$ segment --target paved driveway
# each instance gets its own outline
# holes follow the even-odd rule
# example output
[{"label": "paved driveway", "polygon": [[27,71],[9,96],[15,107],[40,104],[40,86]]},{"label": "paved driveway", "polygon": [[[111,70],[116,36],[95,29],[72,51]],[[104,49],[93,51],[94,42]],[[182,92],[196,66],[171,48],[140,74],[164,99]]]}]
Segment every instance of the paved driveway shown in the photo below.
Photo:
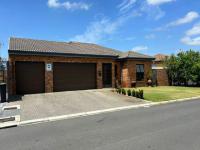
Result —
[{"label": "paved driveway", "polygon": [[41,94],[37,94],[27,95],[23,96],[21,101],[17,101],[9,103],[9,105],[13,105],[18,104],[21,106],[21,120],[24,121],[24,120],[37,119],[45,117],[50,117],[60,115],[64,115],[68,114],[79,113],[88,111],[92,111],[105,109],[130,105],[137,104],[145,103],[144,101],[136,99],[135,98],[121,95],[115,93],[110,90],[84,90],[80,91],[70,91],[53,93]]}]

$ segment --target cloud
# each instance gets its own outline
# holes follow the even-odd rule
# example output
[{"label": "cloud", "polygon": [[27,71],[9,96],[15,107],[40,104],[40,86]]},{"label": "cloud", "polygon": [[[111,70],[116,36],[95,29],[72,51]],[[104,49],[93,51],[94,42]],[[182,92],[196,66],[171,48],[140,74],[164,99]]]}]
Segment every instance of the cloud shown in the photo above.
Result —
[{"label": "cloud", "polygon": [[122,3],[119,4],[118,7],[121,12],[124,12],[130,10],[136,2],[138,0],[123,0]]},{"label": "cloud", "polygon": [[187,36],[183,38],[182,37],[181,42],[187,45],[196,46],[200,46],[200,36],[194,38],[188,37]]},{"label": "cloud", "polygon": [[154,39],[155,37],[155,35],[153,34],[149,34],[145,36],[145,39]]},{"label": "cloud", "polygon": [[199,17],[199,14],[197,12],[191,11],[192,12],[188,12],[184,17],[177,20],[168,24],[167,27],[178,26],[180,25],[189,23],[193,21]]},{"label": "cloud", "polygon": [[137,46],[133,48],[132,47],[132,51],[139,51],[148,50],[148,47],[146,46]]},{"label": "cloud", "polygon": [[187,45],[198,46],[200,46],[200,23],[196,24],[192,27],[192,28],[187,31],[186,31],[185,35],[181,40],[181,42]]},{"label": "cloud", "polygon": [[61,3],[61,2],[58,1],[60,0],[48,0],[48,3],[47,3],[50,8],[64,8],[68,10],[89,10],[89,9],[91,5],[85,3],[79,2],[72,2],[66,1]]},{"label": "cloud", "polygon": [[169,23],[161,27],[156,28],[155,31],[160,31],[165,30],[171,27],[179,26],[185,24],[193,22],[195,19],[199,18],[199,14],[198,13],[194,11],[191,11],[189,12],[183,17]]},{"label": "cloud", "polygon": [[87,28],[85,32],[83,34],[77,35],[70,40],[82,42],[99,43],[105,36],[113,34],[116,30],[120,27],[124,20],[123,19],[119,19],[113,22],[110,20],[106,18],[104,18],[99,21],[92,22]]},{"label": "cloud", "polygon": [[140,6],[140,11],[144,14],[146,14],[148,18],[153,18],[154,20],[158,20],[165,16],[165,12],[158,6],[149,5],[148,3],[142,3],[141,8]]},{"label": "cloud", "polygon": [[122,3],[121,3],[116,7],[120,10],[118,11],[123,14],[128,13],[132,13],[132,11],[136,12],[141,15],[140,16],[144,15],[148,15],[146,16],[151,19],[157,20],[165,16],[165,12],[157,5],[151,5],[145,0],[146,1],[136,0],[123,0]]},{"label": "cloud", "polygon": [[86,29],[86,31],[82,34],[76,35],[72,38],[69,40],[83,42],[96,43],[100,43],[102,39],[108,39],[108,35],[109,36],[117,32],[118,29],[131,18],[132,18],[139,15],[137,13],[133,13],[123,16],[125,15],[122,15],[115,20],[111,20],[111,19],[105,17],[97,21],[95,21],[89,24],[89,25]]},{"label": "cloud", "polygon": [[186,33],[187,36],[200,35],[200,23],[196,24],[191,28],[193,29],[188,30]]},{"label": "cloud", "polygon": [[153,6],[148,4],[146,0],[145,1],[135,0],[124,0],[117,6],[119,13],[119,17],[114,20],[112,20],[107,18],[99,19],[101,20],[91,22],[83,33],[81,34],[76,35],[72,38],[69,40],[84,42],[98,43],[102,41],[102,39],[111,39],[107,36],[109,36],[113,34],[124,24],[131,18],[141,16],[145,14],[149,16],[147,17],[153,18],[156,20],[157,20],[163,17],[166,14],[158,7],[160,6]]},{"label": "cloud", "polygon": [[132,41],[136,39],[136,37],[132,36],[131,37],[127,37],[123,39],[127,41]]},{"label": "cloud", "polygon": [[160,5],[166,3],[172,2],[176,0],[147,0],[147,3],[150,5]]}]

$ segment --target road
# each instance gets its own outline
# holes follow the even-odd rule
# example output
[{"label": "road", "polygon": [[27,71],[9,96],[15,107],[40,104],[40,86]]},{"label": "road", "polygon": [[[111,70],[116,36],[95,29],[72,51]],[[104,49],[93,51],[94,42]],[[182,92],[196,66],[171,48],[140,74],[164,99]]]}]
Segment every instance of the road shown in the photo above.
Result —
[{"label": "road", "polygon": [[191,101],[183,102],[137,109],[127,110],[92,116],[83,117],[79,118],[59,121],[25,126],[0,130],[0,150],[200,150],[200,100],[193,100]]}]

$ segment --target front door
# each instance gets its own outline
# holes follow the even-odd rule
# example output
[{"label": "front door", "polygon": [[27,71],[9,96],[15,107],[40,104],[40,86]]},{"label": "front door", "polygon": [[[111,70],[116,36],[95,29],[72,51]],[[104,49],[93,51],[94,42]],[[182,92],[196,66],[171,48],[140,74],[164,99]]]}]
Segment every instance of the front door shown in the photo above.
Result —
[{"label": "front door", "polygon": [[103,68],[102,66],[103,70],[103,86],[106,87],[112,87],[112,64],[110,63],[103,63]]}]

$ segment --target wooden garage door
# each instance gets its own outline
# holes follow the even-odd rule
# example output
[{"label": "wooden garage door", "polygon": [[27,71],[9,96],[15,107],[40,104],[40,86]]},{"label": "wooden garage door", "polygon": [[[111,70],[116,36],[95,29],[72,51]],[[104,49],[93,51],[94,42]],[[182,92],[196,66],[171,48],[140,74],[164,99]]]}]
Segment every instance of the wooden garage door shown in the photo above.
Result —
[{"label": "wooden garage door", "polygon": [[44,63],[38,62],[16,62],[16,82],[16,93],[19,94],[29,94],[40,93],[44,93],[45,91],[45,68]]},{"label": "wooden garage door", "polygon": [[55,92],[59,91],[76,90],[91,89],[95,89],[96,87],[96,64],[90,63],[54,63],[53,70],[54,84],[53,82]]}]

